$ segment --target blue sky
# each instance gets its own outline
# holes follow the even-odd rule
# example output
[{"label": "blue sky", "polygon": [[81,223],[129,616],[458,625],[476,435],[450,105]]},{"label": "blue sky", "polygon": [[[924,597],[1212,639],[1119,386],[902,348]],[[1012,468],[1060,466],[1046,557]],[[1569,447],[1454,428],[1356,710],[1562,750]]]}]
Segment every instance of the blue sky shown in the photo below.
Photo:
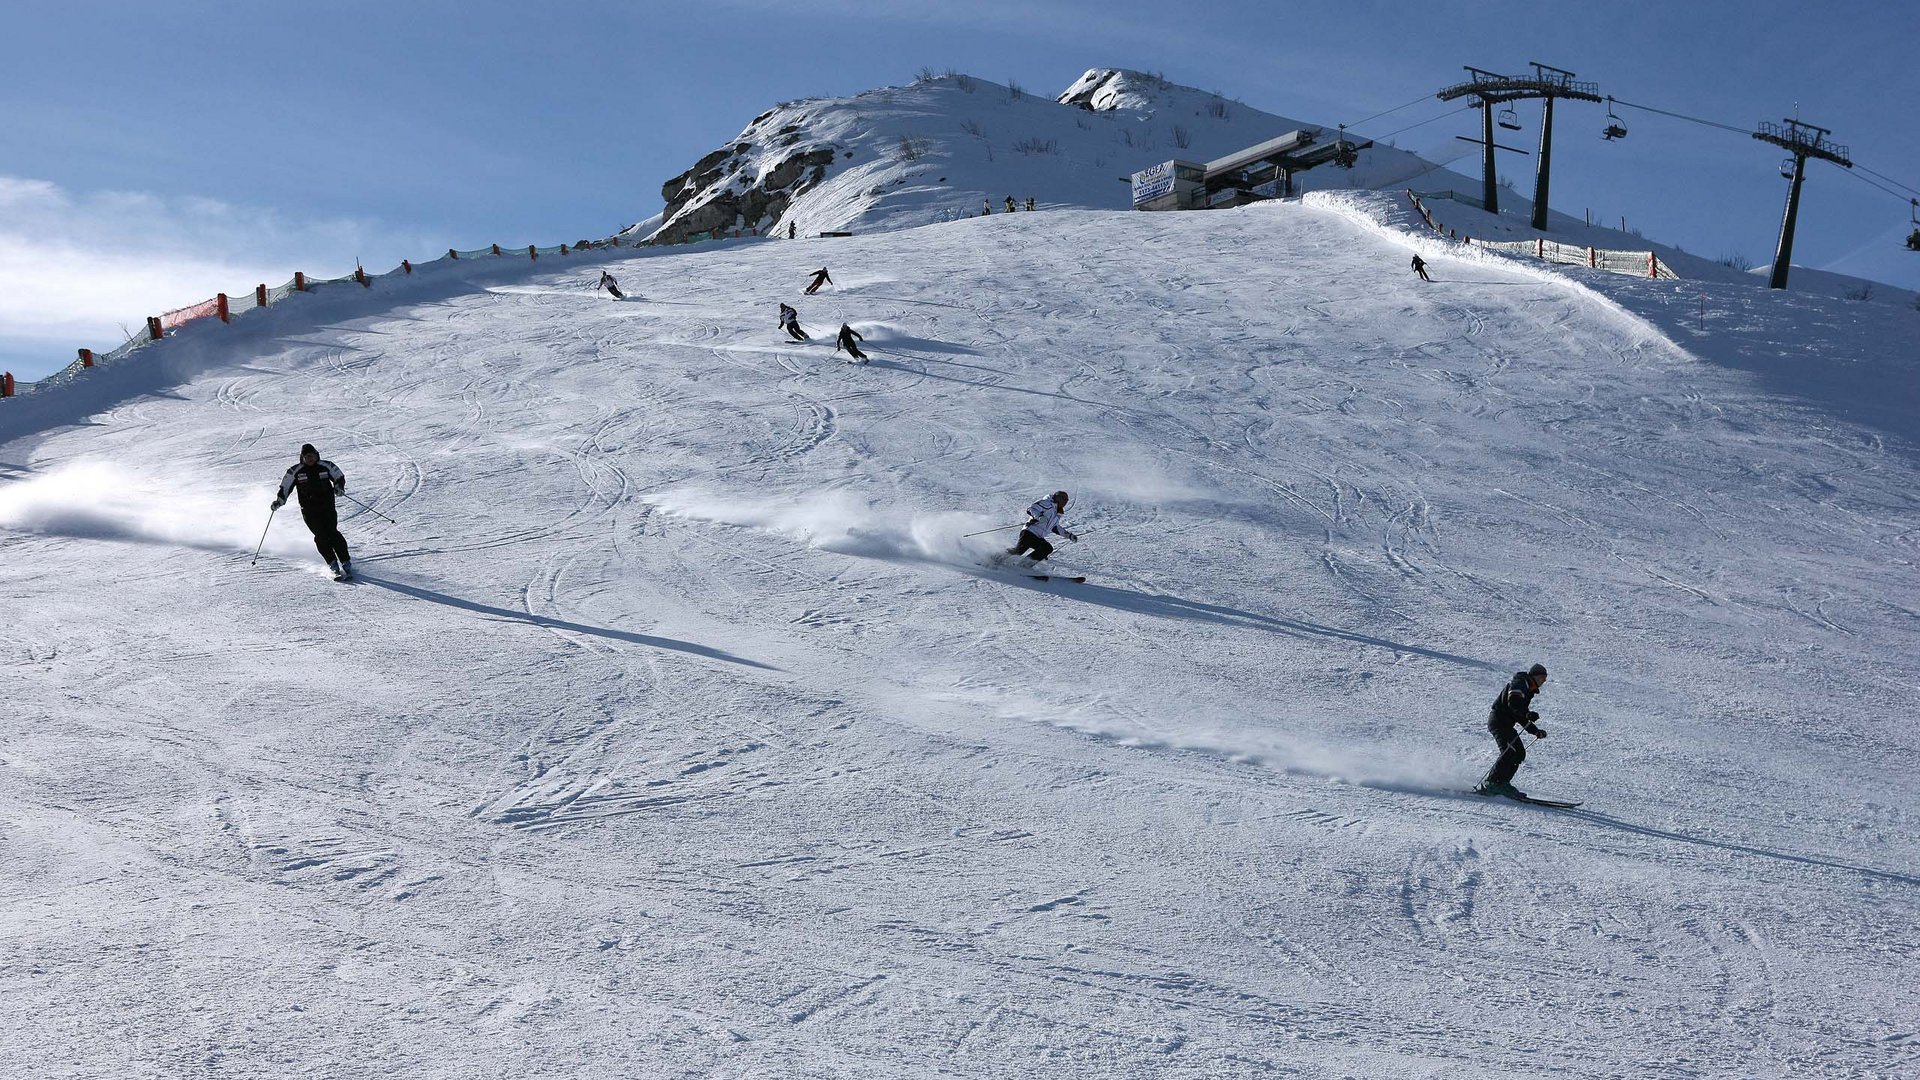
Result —
[{"label": "blue sky", "polygon": [[[605,235],[660,209],[659,186],[776,102],[908,82],[925,65],[1056,94],[1090,66],[1135,67],[1310,122],[1356,121],[1459,81],[1462,65],[1519,72],[1533,59],[1573,70],[1621,99],[1742,127],[1795,114],[1831,129],[1862,167],[1920,189],[1920,82],[1913,51],[1920,38],[1920,3],[1617,2],[1170,3],[982,0],[961,4],[708,0],[697,4],[400,0],[297,5],[18,0],[0,7],[9,70],[0,82],[0,365],[31,378],[64,364],[78,345],[106,348],[149,313],[304,271],[328,276],[487,243],[546,244]],[[1785,194],[1777,150],[1740,135],[1624,109],[1632,135],[1616,145],[1598,139],[1602,108],[1563,104],[1556,117],[1554,207],[1576,215],[1586,208],[1701,255],[1770,260]],[[1909,226],[1905,202],[1833,167],[1813,166],[1804,197],[1794,260],[1920,288],[1920,257],[1898,247]],[[1468,113],[1396,135],[1400,147],[1455,158],[1474,124]],[[1429,99],[1359,129],[1376,137],[1452,108]],[[1531,159],[1514,159],[1521,191],[1530,190]]]}]

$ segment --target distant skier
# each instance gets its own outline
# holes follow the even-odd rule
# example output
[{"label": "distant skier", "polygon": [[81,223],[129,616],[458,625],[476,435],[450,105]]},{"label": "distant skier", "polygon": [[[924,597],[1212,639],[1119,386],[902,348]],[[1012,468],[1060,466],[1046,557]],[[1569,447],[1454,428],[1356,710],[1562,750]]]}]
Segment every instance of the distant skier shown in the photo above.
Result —
[{"label": "distant skier", "polygon": [[990,216],[992,212],[992,205],[990,199],[985,199],[983,202],[983,210],[981,216]]},{"label": "distant skier", "polygon": [[624,294],[620,289],[616,279],[609,273],[603,270],[599,282],[597,291],[603,289],[609,292],[616,299],[624,299]]},{"label": "distant skier", "polygon": [[276,510],[284,505],[289,492],[297,492],[303,519],[313,535],[317,547],[338,581],[352,580],[352,566],[347,544],[337,527],[336,496],[345,492],[346,484],[343,472],[330,461],[322,460],[314,446],[305,443],[301,448],[298,462],[286,470],[271,509]]},{"label": "distant skier", "polygon": [[1411,266],[1412,270],[1418,275],[1421,280],[1429,282],[1432,280],[1428,275],[1426,271],[1426,265],[1423,259],[1417,254],[1412,256]]},{"label": "distant skier", "polygon": [[1013,197],[1009,195],[1005,197],[1005,212],[1010,214],[1017,211],[1016,203]]},{"label": "distant skier", "polygon": [[788,239],[795,239],[797,235],[796,223],[790,221],[787,233]]},{"label": "distant skier", "polygon": [[1028,518],[1014,546],[1006,550],[1006,555],[1020,555],[1030,552],[1032,562],[1042,562],[1049,558],[1055,548],[1046,538],[1050,535],[1060,535],[1077,542],[1077,535],[1063,526],[1062,521],[1069,499],[1067,491],[1056,491],[1050,496],[1037,501],[1026,510]]},{"label": "distant skier", "polygon": [[844,348],[854,360],[864,362],[868,358],[859,348],[855,340],[864,340],[863,336],[851,328],[849,324],[843,323],[838,333],[835,350],[836,353]]},{"label": "distant skier", "polygon": [[810,335],[806,334],[798,322],[796,309],[782,302],[779,306],[779,317],[780,325],[789,335],[793,340],[804,341],[811,341]]},{"label": "distant skier", "polygon": [[1034,197],[1030,196],[1026,198],[1025,210],[1031,212],[1036,210],[1036,202]]},{"label": "distant skier", "polygon": [[823,267],[814,273],[812,280],[805,290],[805,294],[812,295],[816,293],[822,285],[832,283],[827,267]]},{"label": "distant skier", "polygon": [[1499,757],[1483,782],[1476,790],[1479,794],[1526,798],[1525,794],[1516,790],[1511,782],[1526,756],[1524,741],[1516,729],[1524,729],[1537,738],[1544,738],[1546,733],[1535,724],[1540,715],[1530,708],[1531,701],[1547,680],[1547,668],[1536,662],[1528,671],[1515,673],[1496,699],[1491,709],[1487,725],[1500,751]]}]

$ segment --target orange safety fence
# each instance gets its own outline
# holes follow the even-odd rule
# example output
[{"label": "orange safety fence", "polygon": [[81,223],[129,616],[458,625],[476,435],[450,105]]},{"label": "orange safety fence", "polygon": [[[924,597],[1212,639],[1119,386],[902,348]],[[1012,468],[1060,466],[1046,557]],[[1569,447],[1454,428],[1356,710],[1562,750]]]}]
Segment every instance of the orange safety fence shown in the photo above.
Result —
[{"label": "orange safety fence", "polygon": [[[404,259],[399,267],[382,275],[373,275],[358,267],[348,276],[318,280],[297,272],[292,280],[272,289],[263,283],[243,292],[218,294],[213,298],[147,318],[142,330],[117,347],[101,354],[85,348],[77,350],[77,358],[59,371],[33,383],[17,384],[11,372],[0,372],[0,400],[69,383],[92,367],[111,365],[142,348],[193,324],[214,317],[226,322],[243,313],[282,302],[295,294],[351,283],[369,289],[377,279],[397,274],[410,275],[423,265]],[[449,250],[445,256],[432,262],[502,257],[536,260],[541,256],[568,255],[576,252],[648,245],[647,241],[625,241],[616,236],[598,240],[585,240],[550,247],[502,248],[499,244],[469,251]]]}]

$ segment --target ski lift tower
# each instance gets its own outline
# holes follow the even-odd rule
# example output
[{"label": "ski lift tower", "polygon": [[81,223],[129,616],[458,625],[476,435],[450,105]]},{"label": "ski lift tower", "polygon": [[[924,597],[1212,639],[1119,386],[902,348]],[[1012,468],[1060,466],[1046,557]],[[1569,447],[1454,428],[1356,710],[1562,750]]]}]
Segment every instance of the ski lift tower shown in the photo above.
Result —
[{"label": "ski lift tower", "polygon": [[1494,137],[1494,105],[1517,100],[1543,98],[1543,111],[1531,226],[1536,230],[1546,230],[1550,170],[1553,105],[1556,98],[1601,102],[1596,83],[1576,82],[1574,73],[1532,61],[1534,76],[1507,76],[1465,66],[1471,77],[1469,81],[1445,88],[1436,95],[1440,100],[1449,101],[1471,96],[1479,99],[1483,115],[1483,200],[1489,213],[1498,213]]},{"label": "ski lift tower", "polygon": [[1752,138],[1785,148],[1791,153],[1793,162],[1789,191],[1769,287],[1784,290],[1787,286],[1791,252],[1806,159],[1810,157],[1826,160],[1850,169],[1852,165],[1848,147],[1827,141],[1830,130],[1801,122],[1796,119],[1786,119],[1783,126],[1762,121]]}]

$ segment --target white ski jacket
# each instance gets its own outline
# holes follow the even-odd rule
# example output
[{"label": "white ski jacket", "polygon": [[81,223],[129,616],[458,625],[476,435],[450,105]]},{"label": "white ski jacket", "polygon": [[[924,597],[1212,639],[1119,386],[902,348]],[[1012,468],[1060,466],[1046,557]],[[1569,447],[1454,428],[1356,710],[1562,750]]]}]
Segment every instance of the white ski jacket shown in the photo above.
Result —
[{"label": "white ski jacket", "polygon": [[1043,498],[1030,506],[1027,511],[1030,520],[1024,530],[1042,538],[1051,533],[1065,536],[1071,539],[1077,539],[1074,534],[1061,525],[1063,515],[1051,498]]}]

